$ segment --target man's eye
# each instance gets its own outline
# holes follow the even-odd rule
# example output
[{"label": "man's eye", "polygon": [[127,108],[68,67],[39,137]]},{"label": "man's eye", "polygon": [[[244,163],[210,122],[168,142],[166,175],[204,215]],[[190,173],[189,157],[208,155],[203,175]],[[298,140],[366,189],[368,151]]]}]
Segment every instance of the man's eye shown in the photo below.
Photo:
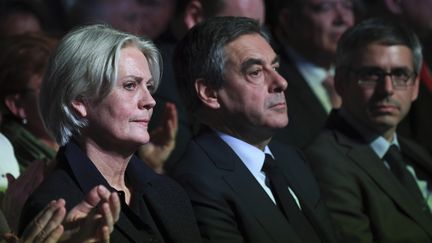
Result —
[{"label": "man's eye", "polygon": [[409,74],[404,70],[399,69],[397,70],[392,71],[392,76],[394,76],[395,78],[402,79],[400,78],[404,79],[407,79],[409,76]]},{"label": "man's eye", "polygon": [[249,75],[252,76],[259,76],[261,74],[262,70],[260,69],[259,69],[249,72]]},{"label": "man's eye", "polygon": [[375,70],[365,70],[361,72],[360,73],[360,78],[363,80],[379,80],[382,75],[382,72]]}]

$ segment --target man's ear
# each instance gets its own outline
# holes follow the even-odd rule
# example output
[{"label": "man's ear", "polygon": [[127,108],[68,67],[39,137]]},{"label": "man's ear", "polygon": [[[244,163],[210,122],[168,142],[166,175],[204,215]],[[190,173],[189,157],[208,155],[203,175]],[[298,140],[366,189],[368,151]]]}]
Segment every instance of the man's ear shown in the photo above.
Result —
[{"label": "man's ear", "polygon": [[184,22],[187,27],[188,30],[192,28],[194,26],[199,23],[204,19],[203,15],[204,15],[201,3],[199,0],[191,0],[186,7],[184,17]]},{"label": "man's ear", "polygon": [[413,91],[411,100],[412,102],[416,100],[418,97],[419,91],[420,79],[420,75],[417,75],[417,77],[415,79],[413,87]]},{"label": "man's ear", "polygon": [[86,117],[87,115],[87,107],[85,103],[82,98],[76,98],[78,99],[74,99],[71,103],[73,108],[76,113],[77,114],[81,117]]},{"label": "man's ear", "polygon": [[393,14],[400,14],[404,11],[403,10],[401,6],[401,0],[383,0],[383,1],[385,5],[388,10],[389,11]]},{"label": "man's ear", "polygon": [[220,106],[218,99],[218,95],[217,90],[205,84],[204,80],[202,79],[197,79],[195,82],[195,89],[197,93],[198,97],[203,103],[204,105],[213,109],[217,109],[221,107]]},{"label": "man's ear", "polygon": [[26,119],[26,113],[24,107],[23,109],[23,104],[21,99],[21,95],[19,94],[10,94],[12,95],[7,95],[4,99],[5,106],[7,107],[7,108],[13,115],[22,119]]}]

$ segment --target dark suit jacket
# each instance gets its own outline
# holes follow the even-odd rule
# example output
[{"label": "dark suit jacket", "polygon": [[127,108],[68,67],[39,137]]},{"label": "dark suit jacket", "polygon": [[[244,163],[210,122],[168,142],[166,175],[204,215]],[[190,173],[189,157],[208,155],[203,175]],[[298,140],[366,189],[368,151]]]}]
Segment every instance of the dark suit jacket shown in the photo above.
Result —
[{"label": "dark suit jacket", "polygon": [[[122,204],[120,219],[115,225],[114,230],[111,235],[111,242],[155,242],[151,240],[162,237],[165,242],[179,242],[188,243],[201,242],[198,229],[188,197],[182,188],[168,177],[157,175],[140,160],[134,156],[129,163],[126,172],[126,177],[133,186],[135,195],[142,195],[146,206],[142,206],[132,213],[130,209],[124,202],[120,193]],[[71,142],[60,149],[57,157],[58,163],[56,168],[44,181],[28,199],[22,213],[20,231],[33,219],[36,214],[52,200],[62,198],[66,200],[66,206],[68,211],[81,201],[88,192],[97,185],[101,184],[114,191],[89,159],[75,143]],[[154,233],[143,238],[143,230]],[[148,212],[145,218],[143,212]]]},{"label": "dark suit jacket", "polygon": [[287,126],[276,134],[273,139],[285,143],[302,147],[308,143],[317,135],[324,125],[327,117],[327,113],[317,97],[309,86],[304,78],[297,68],[295,64],[286,53],[285,51],[276,44],[273,44],[280,57],[280,65],[278,72],[288,81],[288,87],[285,92],[288,109],[289,125]]},{"label": "dark suit jacket", "polygon": [[178,117],[178,126],[175,147],[164,165],[164,169],[168,172],[180,158],[186,148],[187,145],[192,136],[192,126],[185,106],[178,90],[177,83],[174,74],[172,62],[176,41],[163,41],[156,44],[162,56],[163,62],[163,74],[158,88],[153,96],[156,101],[156,105],[153,110],[153,115],[150,124],[150,129],[151,131],[164,124],[164,115],[165,105],[168,101],[176,105]]},{"label": "dark suit jacket", "polygon": [[[407,243],[432,242],[432,218],[429,212],[420,206],[379,158],[370,147],[368,143],[364,142],[357,133],[337,112],[333,112],[330,116],[326,129],[319,136],[306,150],[306,156],[310,161],[334,220],[339,224],[346,242],[390,242],[394,243],[401,242]],[[404,157],[413,163],[432,179],[432,160],[425,150],[400,136],[398,138]]]},{"label": "dark suit jacket", "polygon": [[[206,242],[248,242],[252,243],[289,242],[300,242],[299,238],[292,227],[233,150],[212,131],[202,131],[190,143],[184,155],[175,168],[173,176],[184,186],[191,199],[202,235]],[[284,163],[277,162],[284,172],[293,182],[292,188],[302,203],[302,208],[309,218],[323,242],[335,242],[333,227],[321,197],[315,180],[298,151],[289,146],[279,147],[275,144],[270,147],[276,158],[284,158]]]},{"label": "dark suit jacket", "polygon": [[417,100],[413,102],[409,112],[402,122],[398,127],[398,132],[410,138],[415,140],[427,149],[432,154],[432,114],[431,110],[432,98],[432,91],[427,88],[422,82],[420,82],[419,89],[419,94]]}]

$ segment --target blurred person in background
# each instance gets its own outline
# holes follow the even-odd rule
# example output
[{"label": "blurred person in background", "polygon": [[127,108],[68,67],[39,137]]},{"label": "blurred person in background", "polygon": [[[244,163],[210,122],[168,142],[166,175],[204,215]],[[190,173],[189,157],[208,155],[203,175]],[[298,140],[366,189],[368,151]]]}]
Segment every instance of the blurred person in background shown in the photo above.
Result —
[{"label": "blurred person in background", "polygon": [[140,36],[145,36],[155,41],[166,30],[175,10],[177,0],[94,0],[90,1],[86,0],[76,0],[70,8],[70,23],[75,26],[84,24],[99,23],[103,23],[108,24],[116,29]]},{"label": "blurred person in background", "polygon": [[42,11],[37,4],[30,1],[10,0],[0,0],[0,38],[4,38],[9,36],[26,33],[32,33],[43,32],[44,20],[42,16]]},{"label": "blurred person in background", "polygon": [[45,69],[50,55],[56,44],[56,40],[47,37],[40,34],[27,34],[13,37],[3,40],[0,44],[0,93],[1,105],[4,114],[1,126],[1,131],[11,142],[15,150],[15,154],[23,171],[33,160],[44,160],[48,161],[54,158],[58,146],[54,139],[47,133],[42,123],[37,106],[40,87]]},{"label": "blurred person in background", "polygon": [[5,175],[9,184],[2,200],[2,207],[12,229],[16,229],[22,206],[33,189],[37,187],[55,163],[54,159],[58,146],[54,139],[47,133],[42,123],[37,105],[39,98],[39,91],[44,72],[50,55],[56,45],[57,41],[41,34],[31,33],[4,38],[0,43],[0,107],[4,113],[0,131],[10,140],[20,167],[21,175],[17,181],[17,174],[13,173]]},{"label": "blurred person in background", "polygon": [[275,21],[271,24],[274,40],[273,46],[281,58],[279,72],[289,83],[289,87],[286,91],[286,99],[289,106],[288,113],[290,120],[289,125],[275,135],[274,140],[302,147],[308,143],[321,129],[331,109],[339,107],[340,103],[340,98],[335,91],[333,83],[334,67],[334,59],[339,38],[346,30],[354,24],[355,18],[355,0],[296,0],[290,1],[274,0],[271,5],[274,10],[274,17],[268,16]]}]

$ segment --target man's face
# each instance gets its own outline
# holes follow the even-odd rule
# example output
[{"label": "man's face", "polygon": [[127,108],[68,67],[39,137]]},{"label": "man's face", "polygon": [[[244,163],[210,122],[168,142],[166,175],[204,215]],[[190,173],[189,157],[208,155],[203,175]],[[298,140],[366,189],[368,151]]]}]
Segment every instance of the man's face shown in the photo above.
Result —
[{"label": "man's face", "polygon": [[265,9],[263,0],[226,0],[224,3],[224,8],[216,16],[233,16],[248,17],[253,19],[258,20],[261,25],[264,23],[265,13]]},{"label": "man's face", "polygon": [[337,76],[336,84],[343,100],[343,107],[347,109],[354,117],[364,125],[382,135],[392,135],[399,123],[408,112],[412,102],[417,98],[418,92],[418,81],[415,74],[411,76],[410,84],[405,87],[396,87],[393,82],[395,78],[388,75],[383,76],[375,85],[367,85],[364,83],[359,83],[359,80],[366,80],[374,73],[391,73],[395,74],[406,73],[414,73],[413,60],[413,56],[412,52],[407,46],[399,45],[388,46],[376,43],[373,43],[358,51],[357,57],[354,65],[341,76]]},{"label": "man's face", "polygon": [[275,130],[285,127],[288,123],[287,108],[285,101],[284,91],[287,86],[286,80],[282,78],[276,70],[279,65],[277,56],[266,40],[258,34],[250,34],[239,37],[225,46],[225,52],[226,58],[224,76],[224,83],[221,88],[217,91],[222,113],[224,117],[226,126],[233,131],[241,136],[249,136],[252,134],[256,137],[273,135]]},{"label": "man's face", "polygon": [[296,23],[287,23],[290,25],[294,24],[295,33],[291,33],[290,35],[297,35],[298,40],[307,48],[318,53],[331,54],[331,55],[335,54],[338,40],[345,31],[354,24],[354,17],[352,0],[303,0],[300,8],[296,14],[297,19],[291,19]]}]

